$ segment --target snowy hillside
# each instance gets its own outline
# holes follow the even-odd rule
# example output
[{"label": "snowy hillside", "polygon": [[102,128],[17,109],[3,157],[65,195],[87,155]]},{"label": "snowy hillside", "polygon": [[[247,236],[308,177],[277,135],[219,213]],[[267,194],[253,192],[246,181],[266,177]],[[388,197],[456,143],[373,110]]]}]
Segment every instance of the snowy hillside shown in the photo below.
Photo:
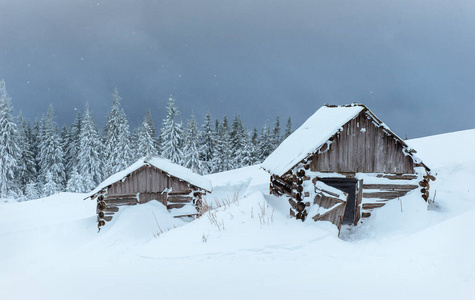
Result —
[{"label": "snowy hillside", "polygon": [[338,299],[469,299],[475,291],[475,242],[472,231],[475,224],[475,200],[473,184],[475,180],[475,129],[407,141],[438,176],[430,188],[437,191],[436,202],[440,208],[428,210],[419,193],[410,193],[399,201],[392,201],[377,211],[359,227],[342,227],[342,236],[338,239],[336,227],[327,222],[300,222],[288,218],[288,203],[268,194],[268,174],[256,166],[206,176],[213,182],[213,193],[206,201],[215,208],[190,224],[171,218],[165,208],[157,202],[121,209],[115,218],[97,234],[95,202],[82,200],[85,194],[62,193],[50,197],[26,202],[0,204],[0,299],[282,299],[311,298]]}]

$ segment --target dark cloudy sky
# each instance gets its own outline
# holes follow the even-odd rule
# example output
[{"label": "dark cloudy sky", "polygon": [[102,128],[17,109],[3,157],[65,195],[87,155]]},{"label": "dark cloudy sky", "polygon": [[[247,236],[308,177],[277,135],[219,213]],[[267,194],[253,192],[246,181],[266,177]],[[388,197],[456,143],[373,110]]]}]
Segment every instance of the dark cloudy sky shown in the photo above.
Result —
[{"label": "dark cloudy sky", "polygon": [[75,108],[82,110],[87,100],[92,108],[97,123],[102,126],[110,105],[114,87],[118,88],[128,117],[133,127],[137,126],[149,107],[157,124],[163,119],[167,98],[173,94],[185,120],[193,109],[199,121],[208,110],[215,118],[238,113],[249,127],[272,124],[277,114],[284,120],[291,114],[295,126],[299,125],[324,103],[343,104],[354,102],[365,103],[400,136],[417,137],[475,127],[475,1],[403,0],[291,0],[185,0],[154,1],[148,0],[94,0],[0,0],[0,78],[4,78],[16,112],[21,110],[26,118],[33,120],[46,112],[49,102],[54,104],[59,124],[70,124],[75,115]]}]

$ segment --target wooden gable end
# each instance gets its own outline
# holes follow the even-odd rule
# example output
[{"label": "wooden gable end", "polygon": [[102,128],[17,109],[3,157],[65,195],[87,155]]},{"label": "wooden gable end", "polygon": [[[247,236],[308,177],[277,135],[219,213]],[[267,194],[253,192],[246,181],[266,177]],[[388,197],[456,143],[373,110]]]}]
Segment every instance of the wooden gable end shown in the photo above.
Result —
[{"label": "wooden gable end", "polygon": [[341,131],[333,136],[330,140],[330,145],[325,145],[315,154],[310,159],[311,163],[309,168],[313,171],[324,172],[355,173],[381,173],[404,174],[414,174],[414,163],[412,158],[404,153],[404,148],[398,140],[385,129],[381,126],[364,110],[360,114],[343,126]]},{"label": "wooden gable end", "polygon": [[114,183],[108,190],[108,194],[125,194],[148,193],[153,193],[162,192],[170,187],[176,191],[182,191],[190,189],[189,184],[175,177],[171,176],[159,169],[152,166],[148,166],[146,165],[129,174],[125,179]]}]

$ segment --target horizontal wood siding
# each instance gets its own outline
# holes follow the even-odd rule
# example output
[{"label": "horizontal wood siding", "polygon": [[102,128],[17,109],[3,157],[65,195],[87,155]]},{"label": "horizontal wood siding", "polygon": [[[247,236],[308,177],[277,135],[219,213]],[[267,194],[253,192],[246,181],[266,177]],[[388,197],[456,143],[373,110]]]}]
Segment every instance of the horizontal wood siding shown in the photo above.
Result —
[{"label": "horizontal wood siding", "polygon": [[[119,181],[111,185],[108,193],[113,194],[123,194],[146,193],[160,193],[166,189],[171,187],[175,191],[187,191],[191,189],[186,182],[184,182],[177,178],[168,176],[167,174],[156,168],[148,166],[143,166],[143,167],[131,173],[123,181]],[[148,198],[144,198],[145,201]]]},{"label": "horizontal wood siding", "polygon": [[148,166],[144,166],[131,173],[123,180],[114,183],[108,188],[104,194],[98,195],[97,200],[97,204],[98,224],[99,228],[112,219],[114,213],[118,211],[120,206],[129,206],[156,200],[160,202],[169,209],[176,208],[180,208],[186,205],[195,205],[200,202],[201,198],[206,192],[193,186],[154,167]]},{"label": "horizontal wood siding", "polygon": [[404,174],[414,174],[414,164],[411,157],[404,155],[403,150],[403,146],[399,143],[391,136],[386,134],[383,128],[376,126],[371,118],[363,111],[360,115],[343,126],[342,131],[335,135],[327,151],[319,154],[317,153],[311,157],[311,162],[310,167],[312,171],[327,172],[358,173],[381,173]]}]

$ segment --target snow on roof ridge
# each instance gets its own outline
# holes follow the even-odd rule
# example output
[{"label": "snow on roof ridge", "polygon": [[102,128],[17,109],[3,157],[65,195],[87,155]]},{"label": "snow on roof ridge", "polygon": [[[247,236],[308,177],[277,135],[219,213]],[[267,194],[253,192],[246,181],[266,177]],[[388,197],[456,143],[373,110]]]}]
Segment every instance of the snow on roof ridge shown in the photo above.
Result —
[{"label": "snow on roof ridge", "polygon": [[406,153],[412,157],[414,161],[420,163],[429,171],[431,170],[418,158],[413,154],[417,152],[397,135],[370,110],[366,105],[355,103],[344,105],[334,105],[326,104],[319,109],[285,140],[281,144],[274,152],[270,154],[262,164],[262,168],[272,174],[281,176],[292,168],[302,160],[313,154],[348,122],[364,111],[381,127],[389,134],[399,141],[404,148]]},{"label": "snow on roof ridge", "polygon": [[342,128],[342,126],[355,117],[367,107],[361,104],[352,103],[352,104],[340,106],[326,104],[319,109],[311,116],[296,130],[288,137],[281,144],[277,149],[272,152],[262,164],[263,169],[273,174],[281,176],[305,158],[311,155],[325,143],[332,136]]},{"label": "snow on roof ridge", "polygon": [[173,176],[186,181],[209,192],[213,191],[212,190],[212,186],[210,181],[203,176],[199,174],[193,172],[192,170],[172,162],[169,160],[158,155],[152,155],[144,159],[145,162],[150,164],[168,173]]},{"label": "snow on roof ridge", "polygon": [[89,198],[111,184],[124,179],[128,175],[133,172],[146,165],[151,165],[179,179],[186,181],[195,186],[210,192],[212,191],[212,186],[210,181],[206,178],[198,174],[187,168],[186,168],[158,155],[149,155],[149,156],[141,158],[127,168],[112,175],[102,182],[92,191],[88,195],[85,199]]}]

